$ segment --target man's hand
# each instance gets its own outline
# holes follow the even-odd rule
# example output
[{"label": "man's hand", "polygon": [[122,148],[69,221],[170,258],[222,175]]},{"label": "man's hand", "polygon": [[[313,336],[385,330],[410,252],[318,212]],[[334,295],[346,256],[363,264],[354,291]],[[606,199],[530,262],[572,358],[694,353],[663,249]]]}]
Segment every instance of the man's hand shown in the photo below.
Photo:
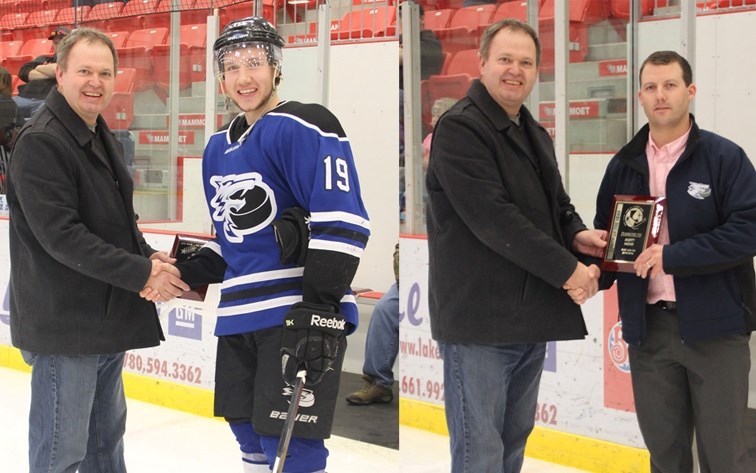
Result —
[{"label": "man's hand", "polygon": [[583,230],[574,235],[572,245],[573,249],[578,252],[589,256],[602,257],[607,243],[607,232],[604,230]]},{"label": "man's hand", "polygon": [[169,263],[160,260],[161,256],[155,256],[157,252],[151,257],[152,265],[152,271],[142,291],[140,291],[140,296],[149,301],[156,302],[164,302],[175,298],[190,290],[190,287],[180,279],[181,273],[176,267]]},{"label": "man's hand", "polygon": [[657,244],[653,244],[639,255],[634,264],[634,268],[637,276],[645,279],[648,275],[652,278],[665,274],[663,268],[663,251],[664,245]]},{"label": "man's hand", "polygon": [[174,258],[170,257],[168,253],[164,251],[157,251],[150,256],[150,260],[157,260],[162,262],[171,264],[171,265],[175,264],[177,260]]},{"label": "man's hand", "polygon": [[598,266],[594,265],[587,267],[583,264],[579,262],[572,275],[563,286],[575,303],[582,304],[588,299],[594,296],[598,291],[598,282],[601,272]]},{"label": "man's hand", "polygon": [[307,372],[307,385],[312,386],[318,384],[329,370],[333,369],[333,365],[339,355],[340,341],[345,336],[346,328],[346,321],[344,317],[333,311],[331,306],[324,304],[315,304],[303,302],[293,305],[285,317],[281,351],[282,357],[282,372],[284,380],[292,386],[296,379],[297,372],[303,369]]}]

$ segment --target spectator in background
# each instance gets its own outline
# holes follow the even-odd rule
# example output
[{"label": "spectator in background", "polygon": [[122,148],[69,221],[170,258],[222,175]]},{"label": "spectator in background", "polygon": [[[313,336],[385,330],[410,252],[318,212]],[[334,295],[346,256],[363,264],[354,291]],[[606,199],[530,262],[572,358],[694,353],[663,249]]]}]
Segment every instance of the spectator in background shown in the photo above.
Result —
[{"label": "spectator in background", "polygon": [[55,76],[58,46],[64,37],[71,32],[70,28],[63,26],[57,26],[47,38],[53,41],[53,55],[41,55],[22,66],[19,72],[19,78],[26,83],[18,87],[19,93],[14,99],[21,110],[25,118],[29,118],[41,108],[48,94],[57,85]]},{"label": "spectator in background", "polygon": [[12,97],[12,75],[4,68],[0,67],[0,194],[6,194],[5,184],[6,174],[8,168],[11,146],[19,127],[24,123],[24,119]]},{"label": "spectator in background", "polygon": [[457,99],[447,97],[443,97],[436,100],[433,104],[431,110],[431,132],[427,134],[423,141],[423,171],[427,170],[430,152],[432,137],[432,130],[439,118],[457,102]]},{"label": "spectator in background", "polygon": [[[433,31],[424,28],[424,11],[422,6],[418,5],[419,10],[420,28],[420,80],[427,80],[431,75],[440,74],[444,61],[444,55],[441,43]],[[404,194],[405,190],[404,171],[405,160],[404,127],[404,93],[403,80],[404,76],[403,71],[403,47],[402,34],[399,38],[400,49],[399,54],[399,98],[400,102],[399,111],[400,140],[399,145],[399,176],[400,194],[399,198],[400,214],[400,221],[403,222],[405,213],[405,199]],[[401,20],[401,7],[399,13]]]},{"label": "spectator in background", "polygon": [[395,282],[380,299],[373,309],[367,333],[362,377],[365,382],[363,388],[347,396],[346,401],[352,405],[368,405],[374,403],[390,403],[393,399],[392,389],[394,381],[393,366],[398,353],[399,327],[399,244],[397,243],[394,253],[394,266]]},{"label": "spectator in background", "polygon": [[[426,80],[432,75],[440,74],[444,61],[444,56],[441,43],[433,31],[424,28],[424,11],[422,6],[418,4],[420,24],[420,80]],[[401,90],[403,90],[403,45],[402,34],[399,38],[400,51],[399,62],[400,66],[399,73],[400,71],[399,81]],[[401,8],[400,11],[400,19],[401,17]]]}]

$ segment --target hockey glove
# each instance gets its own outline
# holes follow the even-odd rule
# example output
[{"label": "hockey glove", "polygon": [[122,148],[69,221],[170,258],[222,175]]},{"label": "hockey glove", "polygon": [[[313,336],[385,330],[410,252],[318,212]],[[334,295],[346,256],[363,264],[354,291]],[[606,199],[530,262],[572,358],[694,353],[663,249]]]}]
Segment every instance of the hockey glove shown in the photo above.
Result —
[{"label": "hockey glove", "polygon": [[298,266],[303,266],[306,258],[309,241],[309,233],[308,219],[309,215],[302,209],[298,207],[292,207],[284,210],[280,218],[272,222],[276,240],[280,248],[281,254],[280,260],[282,264],[289,264],[294,263]]},{"label": "hockey glove", "polygon": [[339,354],[340,340],[345,337],[346,327],[346,319],[334,311],[331,306],[324,304],[315,304],[303,302],[293,305],[285,317],[281,352],[282,356],[282,374],[286,383],[293,385],[295,381],[298,370],[305,369],[307,373],[307,385],[311,386],[319,383],[327,371],[331,370]]}]

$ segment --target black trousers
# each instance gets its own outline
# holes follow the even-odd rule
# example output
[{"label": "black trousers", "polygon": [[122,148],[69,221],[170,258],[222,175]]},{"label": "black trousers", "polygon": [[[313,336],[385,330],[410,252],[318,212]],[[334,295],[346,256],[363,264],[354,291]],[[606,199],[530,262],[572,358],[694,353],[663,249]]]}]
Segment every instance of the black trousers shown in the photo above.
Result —
[{"label": "black trousers", "polygon": [[679,331],[678,318],[675,311],[647,305],[648,336],[642,346],[629,348],[633,390],[639,426],[645,443],[651,454],[651,473],[691,473],[693,469],[692,442],[695,431],[701,473],[747,473],[747,451],[745,447],[743,427],[747,409],[750,362],[749,335],[740,335],[696,343],[683,343]]}]

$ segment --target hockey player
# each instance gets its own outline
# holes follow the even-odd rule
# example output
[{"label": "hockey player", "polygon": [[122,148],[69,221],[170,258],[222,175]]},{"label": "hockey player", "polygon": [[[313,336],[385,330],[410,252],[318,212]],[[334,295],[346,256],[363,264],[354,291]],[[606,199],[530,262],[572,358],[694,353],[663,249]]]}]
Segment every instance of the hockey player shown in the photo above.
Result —
[{"label": "hockey player", "polygon": [[223,281],[215,333],[218,337],[215,386],[215,415],[225,417],[241,447],[245,473],[270,472],[298,368],[308,373],[285,466],[286,473],[324,472],[328,451],[323,442],[330,434],[347,334],[357,327],[357,305],[349,288],[370,232],[349,142],[337,118],[321,105],[280,100],[276,92],[281,80],[283,40],[270,23],[260,17],[250,17],[228,24],[214,44],[215,65],[222,92],[243,111],[210,138],[203,155],[204,188],[217,238],[179,268],[188,285]]}]

